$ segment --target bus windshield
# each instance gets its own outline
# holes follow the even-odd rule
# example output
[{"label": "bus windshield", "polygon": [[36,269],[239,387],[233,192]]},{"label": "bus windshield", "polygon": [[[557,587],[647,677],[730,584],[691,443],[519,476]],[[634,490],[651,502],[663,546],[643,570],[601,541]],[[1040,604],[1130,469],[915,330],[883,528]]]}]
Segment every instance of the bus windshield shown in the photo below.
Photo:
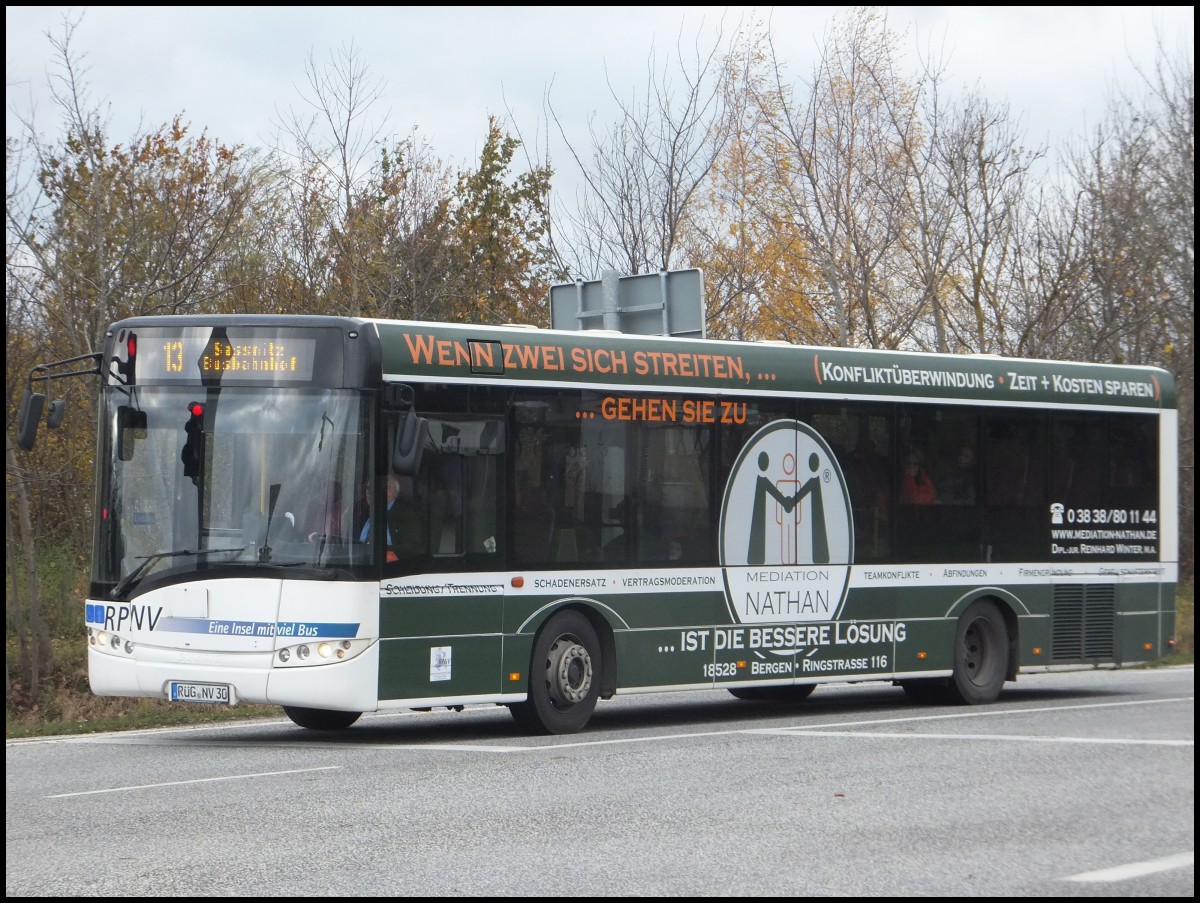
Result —
[{"label": "bus windshield", "polygon": [[357,541],[366,515],[365,502],[371,491],[368,461],[373,436],[363,393],[343,390],[300,388],[139,386],[106,388],[101,398],[102,461],[98,491],[97,543],[92,576],[97,584],[118,585],[124,591],[205,570],[270,566],[350,568],[371,563],[371,545]]}]

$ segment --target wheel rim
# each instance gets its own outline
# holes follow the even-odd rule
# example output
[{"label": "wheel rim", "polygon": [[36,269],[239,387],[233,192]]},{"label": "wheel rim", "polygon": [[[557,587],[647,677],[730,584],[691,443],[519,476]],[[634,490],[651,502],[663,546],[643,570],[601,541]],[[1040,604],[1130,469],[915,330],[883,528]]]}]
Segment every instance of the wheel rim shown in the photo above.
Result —
[{"label": "wheel rim", "polygon": [[583,701],[591,688],[593,673],[591,658],[586,648],[573,637],[564,636],[558,638],[551,646],[548,657],[547,681],[550,699],[556,706],[567,707]]},{"label": "wheel rim", "polygon": [[993,673],[997,659],[995,648],[997,642],[995,632],[989,621],[982,619],[975,619],[964,633],[961,654],[962,674],[976,687],[986,687],[994,678]]}]

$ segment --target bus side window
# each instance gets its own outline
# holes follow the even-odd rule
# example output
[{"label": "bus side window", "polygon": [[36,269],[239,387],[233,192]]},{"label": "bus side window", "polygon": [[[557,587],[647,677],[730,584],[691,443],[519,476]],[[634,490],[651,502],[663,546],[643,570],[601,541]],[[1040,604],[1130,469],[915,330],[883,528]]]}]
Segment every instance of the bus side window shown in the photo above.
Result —
[{"label": "bus side window", "polygon": [[515,559],[522,563],[543,562],[549,558],[552,539],[555,534],[556,524],[555,510],[547,499],[546,490],[542,485],[524,486],[518,485],[513,537]]},{"label": "bus side window", "polygon": [[493,567],[496,563],[485,558],[499,552],[500,475],[505,456],[505,429],[496,418],[454,414],[427,416],[429,444],[423,457],[421,473],[422,500],[428,532],[427,548],[434,558],[461,558],[465,556],[484,556],[479,567]]},{"label": "bus side window", "polygon": [[1049,546],[1048,500],[1046,496],[1047,444],[1046,418],[1044,412],[1031,410],[1027,412],[1009,413],[990,412],[985,416],[982,447],[984,462],[984,502],[987,508],[984,524],[984,542],[989,560],[1001,562],[1042,560]]},{"label": "bus side window", "polygon": [[855,556],[858,561],[884,561],[892,554],[891,532],[892,482],[890,475],[892,469],[889,453],[892,443],[892,416],[890,411],[876,406],[852,409],[842,405],[821,404],[814,407],[810,422],[830,445],[841,466],[852,504],[855,535]]},{"label": "bus side window", "polygon": [[510,521],[511,553],[515,563],[522,566],[544,566],[560,562],[563,553],[571,555],[570,535],[563,531],[574,528],[582,502],[582,471],[578,463],[567,466],[572,450],[578,458],[579,420],[574,414],[579,405],[579,393],[539,393],[518,396],[513,405],[510,424],[512,459],[511,463],[513,506],[509,513]]},{"label": "bus side window", "polygon": [[643,423],[639,429],[638,480],[640,491],[638,502],[638,562],[657,563],[675,561],[704,561],[710,558],[716,546],[710,515],[711,505],[711,428],[669,423]]},{"label": "bus side window", "polygon": [[1093,424],[1094,418],[1071,412],[1056,412],[1053,418],[1051,460],[1051,495],[1053,501],[1069,507],[1102,507],[1104,503],[1103,463],[1107,442],[1102,431]]},{"label": "bus side window", "polygon": [[1106,506],[1117,508],[1155,508],[1153,491],[1158,453],[1157,434],[1152,418],[1139,415],[1109,414],[1107,425],[1109,444],[1108,480]]},{"label": "bus side window", "polygon": [[457,459],[453,456],[430,456],[431,460],[426,461],[426,494],[428,501],[429,547],[434,556],[461,555],[463,550],[463,527],[461,459]]},{"label": "bus side window", "polygon": [[985,470],[986,488],[985,497],[988,504],[1005,506],[1029,504],[1037,500],[1041,493],[1038,469],[1041,459],[1039,453],[1040,431],[1034,422],[1018,423],[1011,420],[992,420],[987,425],[987,465]]}]

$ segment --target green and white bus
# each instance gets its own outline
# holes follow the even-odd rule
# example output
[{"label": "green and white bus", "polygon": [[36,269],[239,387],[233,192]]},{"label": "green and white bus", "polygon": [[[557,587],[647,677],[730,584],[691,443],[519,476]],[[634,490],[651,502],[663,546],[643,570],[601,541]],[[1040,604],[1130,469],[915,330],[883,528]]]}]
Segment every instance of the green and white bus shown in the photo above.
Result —
[{"label": "green and white bus", "polygon": [[[619,694],[722,688],[745,700],[802,700],[822,683],[880,681],[899,685],[913,699],[988,704],[1021,672],[1145,663],[1171,651],[1178,566],[1177,415],[1172,377],[1153,368],[521,328],[306,316],[135,317],[111,325],[103,354],[35,367],[23,405],[19,443],[31,448],[52,380],[84,371],[100,374],[94,553],[86,617],[90,686],[96,694],[219,704],[273,704],[306,729],[346,729],[365,712],[501,704],[530,732],[567,733],[584,729],[598,701]],[[394,493],[412,515],[402,522],[386,514]]]}]

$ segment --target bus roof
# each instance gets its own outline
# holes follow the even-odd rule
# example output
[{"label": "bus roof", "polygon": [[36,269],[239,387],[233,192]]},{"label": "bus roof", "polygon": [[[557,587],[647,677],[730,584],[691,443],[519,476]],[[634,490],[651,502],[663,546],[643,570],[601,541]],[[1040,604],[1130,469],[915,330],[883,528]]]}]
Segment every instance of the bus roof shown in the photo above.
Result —
[{"label": "bus roof", "polygon": [[382,379],[562,385],[617,390],[659,389],[710,394],[809,395],[814,397],[904,399],[928,402],[1085,406],[1152,410],[1177,406],[1173,375],[1158,367],[1012,358],[982,354],[955,354],[799,345],[778,341],[740,341],[636,335],[603,330],[566,331],[519,325],[500,326],[312,315],[243,314],[134,317],[112,324],[110,332],[144,326],[214,327],[335,327],[345,330],[375,330],[382,348]]}]

